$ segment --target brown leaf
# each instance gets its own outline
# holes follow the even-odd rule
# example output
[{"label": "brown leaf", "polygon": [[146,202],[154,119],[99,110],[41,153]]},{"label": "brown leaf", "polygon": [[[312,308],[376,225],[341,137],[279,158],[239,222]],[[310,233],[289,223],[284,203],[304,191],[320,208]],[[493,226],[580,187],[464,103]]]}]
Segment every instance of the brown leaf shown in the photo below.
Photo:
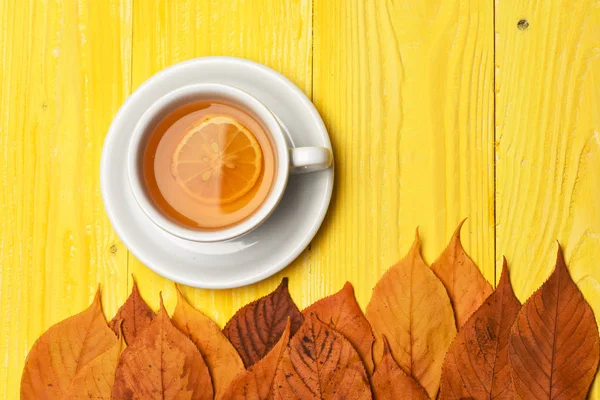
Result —
[{"label": "brown leaf", "polygon": [[342,399],[355,400],[372,398],[367,374],[359,355],[351,344],[340,334],[320,322],[315,315],[311,314],[305,320],[304,324],[292,339],[280,362],[273,387],[274,393],[274,399]]},{"label": "brown leaf", "polygon": [[109,323],[110,328],[117,333],[119,330],[118,322],[122,320],[123,335],[127,344],[131,345],[135,339],[151,322],[155,315],[141,297],[138,288],[136,281],[134,279],[131,294],[117,312],[113,319]]},{"label": "brown leaf", "polygon": [[512,328],[509,343],[509,355],[511,371],[517,398],[530,399],[585,399],[597,370],[600,355],[598,331],[593,311],[571,278],[566,267],[561,249],[559,248],[555,270],[550,277],[527,301],[522,307]]},{"label": "brown leaf", "polygon": [[118,339],[108,326],[101,308],[100,294],[99,289],[92,304],[83,312],[62,321],[48,329],[34,344],[26,359],[21,384],[21,399],[32,399],[61,398],[68,390],[76,374],[95,358],[112,347]]},{"label": "brown leaf", "polygon": [[287,278],[283,278],[282,282],[274,292],[241,308],[226,325],[223,331],[225,335],[235,347],[247,368],[263,358],[271,350],[283,333],[289,316],[291,323],[291,335],[293,336],[302,324],[304,318],[289,295]]},{"label": "brown leaf", "polygon": [[114,385],[115,373],[121,353],[125,347],[123,336],[119,330],[118,339],[111,348],[94,359],[80,370],[80,371],[75,377],[64,399],[82,399],[105,399],[107,400],[111,399],[111,393]]},{"label": "brown leaf", "polygon": [[382,359],[383,349],[382,337],[385,336],[389,342],[393,356],[400,367],[424,387],[431,398],[435,398],[439,387],[442,366],[446,352],[456,333],[453,311],[444,286],[425,263],[420,254],[420,240],[417,232],[412,248],[402,260],[387,271],[374,288],[371,300],[367,307],[366,316],[373,328],[376,338],[374,349],[374,359]]},{"label": "brown leaf", "polygon": [[335,294],[320,300],[307,308],[302,312],[305,317],[313,313],[323,322],[343,335],[352,344],[359,354],[369,374],[372,374],[373,369],[372,350],[374,339],[373,333],[370,325],[363,314],[357,302],[354,293],[354,289],[348,281],[341,290]]},{"label": "brown leaf", "polygon": [[475,400],[500,399],[512,400],[514,396],[510,374],[508,355],[508,343],[512,326],[521,306],[511,287],[506,260],[504,260],[502,275],[497,288],[469,319],[458,334],[448,351],[442,372],[440,399],[460,399],[471,398]]},{"label": "brown leaf", "polygon": [[493,291],[492,287],[483,276],[477,266],[465,252],[460,239],[460,232],[465,220],[463,220],[458,226],[446,248],[438,258],[431,266],[431,268],[444,285],[448,293],[454,310],[457,327],[460,329],[471,315],[484,301]]},{"label": "brown leaf", "polygon": [[375,400],[395,400],[399,399],[414,400],[429,400],[429,396],[423,387],[411,377],[406,374],[397,364],[393,358],[387,341],[384,337],[384,351],[383,358],[378,365],[372,378],[372,384],[373,396]]},{"label": "brown leaf", "polygon": [[173,325],[165,309],[161,299],[161,306],[158,314],[151,323],[122,354],[117,368],[112,398],[133,400],[138,399],[150,400],[187,399],[213,399],[213,391],[209,371],[201,355],[195,345]]},{"label": "brown leaf", "polygon": [[241,373],[235,378],[218,399],[221,400],[269,400],[273,398],[273,393],[272,389],[277,368],[289,341],[290,325],[289,320],[287,326],[278,342],[268,354],[254,365]]},{"label": "brown leaf", "polygon": [[210,372],[215,393],[218,397],[219,392],[226,388],[236,375],[244,370],[244,365],[238,353],[216,324],[202,313],[193,308],[185,299],[177,287],[178,298],[176,307],[172,317],[172,321],[175,326],[192,340],[197,347],[204,358]]}]

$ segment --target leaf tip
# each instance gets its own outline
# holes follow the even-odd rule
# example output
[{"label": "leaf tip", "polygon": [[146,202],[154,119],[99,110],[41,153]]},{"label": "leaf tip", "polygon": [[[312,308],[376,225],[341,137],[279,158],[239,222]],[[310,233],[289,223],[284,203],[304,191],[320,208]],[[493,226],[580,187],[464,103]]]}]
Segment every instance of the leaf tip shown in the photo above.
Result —
[{"label": "leaf tip", "polygon": [[120,318],[120,319],[117,320],[115,326],[116,329],[114,330],[116,334],[117,338],[117,339],[121,340],[122,339],[124,335],[123,332],[123,328],[124,320]]},{"label": "leaf tip", "polygon": [[500,282],[505,282],[509,280],[508,271],[508,267],[507,260],[505,256],[503,256],[503,262],[500,280]]},{"label": "leaf tip", "polygon": [[95,301],[96,299],[96,298],[100,299],[101,287],[100,283],[99,283],[96,288],[94,299]]},{"label": "leaf tip", "polygon": [[163,313],[168,316],[168,314],[164,305],[163,294],[162,296],[162,292],[163,291],[159,292],[160,303],[159,308],[159,314]]},{"label": "leaf tip", "polygon": [[341,288],[341,292],[347,292],[352,295],[354,294],[354,289],[352,284],[348,281],[344,284],[344,285],[342,289]]},{"label": "leaf tip", "polygon": [[563,272],[569,275],[567,269],[563,251],[559,241],[557,239],[557,256],[555,268],[554,273],[561,273]]},{"label": "leaf tip", "polygon": [[94,308],[98,308],[100,309],[102,308],[101,295],[101,286],[102,285],[98,284],[95,294],[94,298],[90,306],[90,307]]},{"label": "leaf tip", "polygon": [[177,296],[177,300],[178,304],[185,301],[185,297],[184,297],[182,292],[178,284],[174,282],[174,285]]},{"label": "leaf tip", "polygon": [[460,221],[453,234],[453,238],[455,238],[460,241],[460,238],[461,230],[463,226],[467,219],[467,217],[466,217]]},{"label": "leaf tip", "polygon": [[282,334],[282,335],[286,335],[288,338],[289,339],[291,327],[291,318],[289,315],[287,318],[286,326]]},{"label": "leaf tip", "polygon": [[511,284],[509,271],[508,264],[507,260],[505,256],[503,256],[503,262],[501,275],[497,285],[496,290],[500,290],[500,288],[504,288],[504,290],[508,290],[510,296],[514,297],[514,298],[517,303],[518,299],[514,296],[514,292]]},{"label": "leaf tip", "polygon": [[386,336],[384,334],[382,337],[384,351],[383,349],[383,357],[384,357],[389,354],[391,354],[391,349],[388,341]]},{"label": "leaf tip", "polygon": [[415,230],[415,233],[414,240],[410,249],[409,252],[413,252],[419,254],[420,256],[421,242],[419,232],[419,227],[417,226]]},{"label": "leaf tip", "polygon": [[562,247],[559,241],[558,240],[556,241],[557,245],[557,261],[560,260],[562,260],[564,264],[564,255],[562,248]]},{"label": "leaf tip", "polygon": [[288,277],[283,277],[280,284],[279,285],[277,289],[287,289],[288,287],[289,280]]}]

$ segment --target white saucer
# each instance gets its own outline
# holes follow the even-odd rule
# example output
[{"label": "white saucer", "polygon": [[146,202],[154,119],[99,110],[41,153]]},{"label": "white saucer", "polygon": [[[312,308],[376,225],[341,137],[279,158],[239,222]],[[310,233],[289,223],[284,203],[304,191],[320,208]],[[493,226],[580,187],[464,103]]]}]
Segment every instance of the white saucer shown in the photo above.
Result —
[{"label": "white saucer", "polygon": [[126,101],[113,120],[104,143],[101,165],[101,188],[106,211],[117,234],[129,250],[143,263],[157,273],[182,284],[204,288],[232,288],[254,283],[275,274],[293,261],[307,246],[318,230],[325,216],[332,195],[334,168],[318,172],[291,176],[284,197],[274,213],[259,228],[237,239],[222,243],[205,244],[188,241],[168,234],[153,224],[137,205],[129,186],[126,170],[126,155],[129,141],[135,125],[145,111],[163,95],[180,87],[195,83],[209,82],[229,84],[247,91],[265,103],[281,121],[286,129],[292,146],[324,146],[331,149],[330,140],[320,115],[305,94],[285,77],[263,65],[246,60],[229,57],[207,57],[186,61],[159,72],[138,88]]}]

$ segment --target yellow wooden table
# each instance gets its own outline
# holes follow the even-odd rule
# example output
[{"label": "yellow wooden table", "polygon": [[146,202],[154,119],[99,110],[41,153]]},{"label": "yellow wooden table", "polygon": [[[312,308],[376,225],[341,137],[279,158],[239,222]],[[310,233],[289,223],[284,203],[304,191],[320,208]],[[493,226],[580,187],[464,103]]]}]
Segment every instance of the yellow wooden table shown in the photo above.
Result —
[{"label": "yellow wooden table", "polygon": [[329,214],[311,246],[288,269],[264,282],[238,289],[218,291],[183,288],[186,295],[199,308],[222,325],[239,307],[273,289],[283,276],[290,276],[290,291],[300,308],[341,288],[346,279],[354,283],[359,302],[365,307],[376,280],[410,247],[416,225],[420,226],[426,261],[433,261],[462,217],[469,218],[463,230],[464,245],[490,282],[496,280],[502,255],[507,255],[515,290],[523,302],[546,278],[554,266],[557,238],[564,246],[571,273],[600,318],[600,8],[596,0],[368,0],[178,0],[0,0],[0,399],[17,399],[24,357],[37,337],[52,324],[85,308],[100,282],[105,313],[110,318],[127,296],[134,274],[145,298],[156,310],[161,290],[171,311],[175,300],[174,284],[152,273],[131,256],[114,233],[104,211],[99,188],[99,163],[103,140],[113,116],[128,94],[154,73],[181,60],[208,55],[233,55],[261,62],[285,74],[312,98],[328,126],[336,158],[336,186]]}]

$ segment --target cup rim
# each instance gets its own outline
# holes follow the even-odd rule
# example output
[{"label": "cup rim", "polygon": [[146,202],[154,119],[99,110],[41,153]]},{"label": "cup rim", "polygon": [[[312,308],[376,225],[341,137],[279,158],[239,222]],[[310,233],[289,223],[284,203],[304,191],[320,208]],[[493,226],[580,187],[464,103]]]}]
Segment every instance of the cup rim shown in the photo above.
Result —
[{"label": "cup rim", "polygon": [[[273,212],[283,196],[289,175],[289,148],[282,129],[276,117],[265,104],[247,92],[234,86],[216,83],[198,83],[184,86],[168,93],[161,97],[148,108],[136,124],[131,137],[127,154],[127,171],[129,184],[137,204],[150,220],[164,231],[180,238],[196,242],[204,242],[209,243],[227,241],[241,236],[255,229],[263,223]],[[183,104],[196,101],[192,98],[208,92],[217,93],[225,98],[250,110],[264,125],[272,140],[277,159],[277,166],[275,179],[268,195],[264,202],[250,217],[228,228],[212,231],[201,231],[186,227],[171,220],[163,214],[149,197],[141,177],[143,172],[141,161],[149,128],[173,109],[173,104],[183,100]],[[187,103],[186,98],[191,99]]]}]

